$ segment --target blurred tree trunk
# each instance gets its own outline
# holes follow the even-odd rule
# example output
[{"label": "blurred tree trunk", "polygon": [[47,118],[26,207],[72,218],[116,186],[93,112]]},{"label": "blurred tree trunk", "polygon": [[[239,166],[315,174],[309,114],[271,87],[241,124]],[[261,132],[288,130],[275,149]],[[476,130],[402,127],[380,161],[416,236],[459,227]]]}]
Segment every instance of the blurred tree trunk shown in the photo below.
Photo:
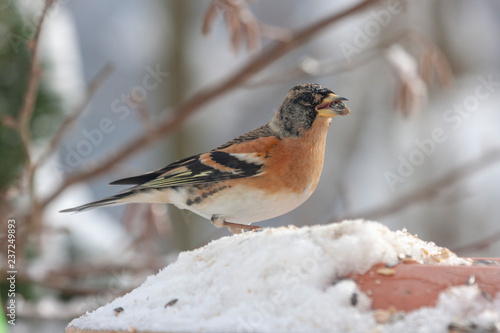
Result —
[{"label": "blurred tree trunk", "polygon": [[[165,52],[168,56],[164,58],[167,63],[160,67],[166,68],[166,70],[175,81],[170,83],[164,95],[166,100],[161,104],[171,106],[176,106],[186,98],[188,83],[187,56],[186,52],[189,28],[187,25],[193,20],[189,18],[189,4],[185,1],[170,1],[165,3],[165,9],[169,13],[165,16],[171,20],[171,24],[166,26],[172,31],[165,31],[164,34],[171,34],[171,43],[167,44]],[[189,226],[187,224],[180,211],[170,205],[169,208],[169,213],[174,231],[173,247],[179,250],[189,250],[190,238]],[[190,152],[185,152],[185,135],[184,131],[176,131],[173,135],[168,137],[169,143],[171,145],[173,154],[177,160],[187,157]],[[174,161],[165,161],[165,165]]]}]

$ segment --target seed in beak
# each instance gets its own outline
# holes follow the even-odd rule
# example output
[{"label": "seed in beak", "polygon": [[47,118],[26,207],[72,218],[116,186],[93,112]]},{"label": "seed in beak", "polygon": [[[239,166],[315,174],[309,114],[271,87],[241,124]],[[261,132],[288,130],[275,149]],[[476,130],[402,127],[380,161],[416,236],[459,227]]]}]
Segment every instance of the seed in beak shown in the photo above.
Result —
[{"label": "seed in beak", "polygon": [[340,101],[334,101],[328,105],[330,106],[328,107],[339,110],[344,110],[346,108],[345,104]]}]

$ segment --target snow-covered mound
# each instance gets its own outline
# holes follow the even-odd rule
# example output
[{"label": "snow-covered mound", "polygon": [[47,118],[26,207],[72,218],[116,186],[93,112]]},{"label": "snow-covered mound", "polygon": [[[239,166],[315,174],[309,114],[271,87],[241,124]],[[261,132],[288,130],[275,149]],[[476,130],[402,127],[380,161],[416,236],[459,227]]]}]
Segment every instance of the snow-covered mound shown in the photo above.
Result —
[{"label": "snow-covered mound", "polygon": [[[480,297],[480,291],[472,285],[444,295],[436,308],[416,310],[395,322],[378,325],[374,311],[370,311],[370,299],[360,291],[353,280],[341,278],[354,273],[363,273],[376,263],[396,263],[400,257],[410,257],[422,263],[443,264],[469,264],[466,260],[457,257],[447,249],[420,240],[404,231],[393,232],[377,222],[346,221],[342,223],[299,228],[293,227],[268,228],[260,232],[249,232],[219,239],[197,250],[181,253],[177,261],[149,278],[145,283],[128,294],[96,310],[72,321],[68,327],[73,329],[163,332],[365,332],[378,328],[377,332],[400,332],[403,326],[408,333],[422,325],[432,323],[441,332],[456,317],[474,315],[485,320],[500,320],[500,299],[476,304],[471,314],[470,303],[473,297]],[[451,310],[445,304],[451,304]]]}]

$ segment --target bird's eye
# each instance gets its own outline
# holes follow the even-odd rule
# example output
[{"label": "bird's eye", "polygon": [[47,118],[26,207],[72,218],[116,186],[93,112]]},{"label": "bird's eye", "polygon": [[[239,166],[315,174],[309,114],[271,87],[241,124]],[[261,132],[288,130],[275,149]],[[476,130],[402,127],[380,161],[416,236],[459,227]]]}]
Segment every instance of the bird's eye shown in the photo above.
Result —
[{"label": "bird's eye", "polygon": [[313,94],[307,93],[303,93],[305,94],[302,94],[300,98],[302,102],[309,104],[313,102],[314,98],[312,95]]}]

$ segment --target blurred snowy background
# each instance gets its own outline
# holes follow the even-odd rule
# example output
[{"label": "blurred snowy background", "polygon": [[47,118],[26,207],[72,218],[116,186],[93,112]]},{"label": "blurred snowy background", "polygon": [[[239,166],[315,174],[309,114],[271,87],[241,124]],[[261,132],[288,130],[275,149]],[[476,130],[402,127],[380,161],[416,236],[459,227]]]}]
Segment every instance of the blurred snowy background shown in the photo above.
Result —
[{"label": "blurred snowy background", "polygon": [[[176,258],[177,252],[196,248],[229,233],[213,227],[207,220],[167,205],[135,205],[96,210],[73,215],[61,214],[57,211],[116,193],[122,188],[106,185],[113,180],[158,169],[178,159],[206,151],[267,122],[292,86],[308,81],[321,84],[348,98],[351,116],[333,120],[329,134],[323,174],[317,190],[307,202],[293,212],[258,225],[267,226],[322,224],[347,217],[373,219],[384,223],[394,230],[404,228],[424,239],[452,249],[462,256],[500,257],[500,73],[500,3],[496,1],[405,1],[377,2],[329,26],[240,85],[203,106],[169,133],[102,173],[68,187],[46,202],[67,178],[96,166],[118,153],[127,144],[166,119],[174,119],[178,105],[222,81],[280,41],[294,37],[293,33],[355,5],[348,1],[311,1],[285,0],[244,2],[220,1],[207,34],[201,33],[210,1],[56,0],[48,10],[40,39],[39,53],[43,70],[41,89],[51,96],[36,102],[53,100],[60,112],[54,116],[39,112],[31,131],[50,134],[37,136],[32,148],[34,157],[43,151],[56,127],[88,96],[87,86],[104,67],[97,89],[86,107],[59,143],[57,149],[35,173],[34,194],[45,205],[38,216],[28,216],[32,201],[15,179],[22,167],[2,161],[1,223],[2,249],[7,218],[27,219],[18,229],[18,321],[12,332],[60,332],[70,319],[99,306],[140,284],[144,279]],[[15,152],[13,121],[18,115],[27,81],[16,80],[27,73],[29,57],[13,66],[13,59],[19,60],[39,18],[44,2],[1,0],[0,5],[0,70],[3,74],[0,97],[2,156],[23,161]],[[241,22],[245,23],[237,37],[231,38]],[[5,255],[0,260],[4,273]],[[6,299],[2,283],[2,300]]]}]

